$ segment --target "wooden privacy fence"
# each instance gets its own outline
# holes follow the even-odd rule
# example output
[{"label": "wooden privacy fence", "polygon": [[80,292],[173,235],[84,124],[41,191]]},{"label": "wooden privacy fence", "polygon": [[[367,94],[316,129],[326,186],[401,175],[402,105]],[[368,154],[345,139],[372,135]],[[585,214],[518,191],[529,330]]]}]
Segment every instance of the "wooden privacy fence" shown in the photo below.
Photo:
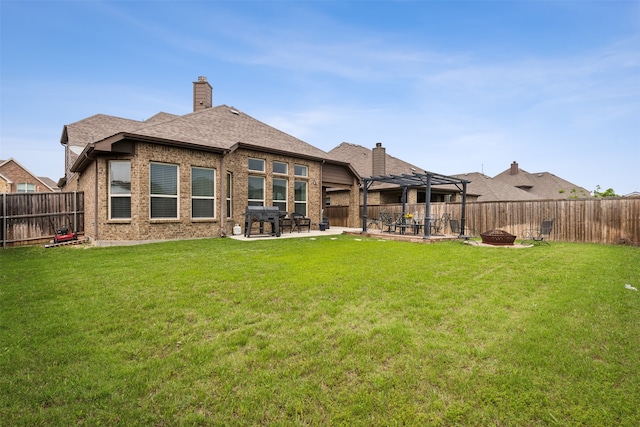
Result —
[{"label": "wooden privacy fence", "polygon": [[[466,228],[476,234],[493,229],[502,229],[522,239],[525,229],[538,228],[543,219],[555,219],[550,240],[573,242],[585,242],[611,244],[620,243],[622,238],[636,242],[640,242],[640,198],[617,198],[603,198],[559,200],[487,202],[470,202],[466,204]],[[431,218],[440,218],[445,213],[456,219],[461,219],[461,203],[430,203]],[[378,218],[381,210],[389,212],[402,212],[402,204],[368,205],[367,210],[368,218]],[[339,225],[343,222],[338,216],[343,211],[325,207],[326,215],[331,218],[331,224]],[[406,204],[405,213],[424,213],[426,207],[422,204]],[[362,216],[362,207],[360,213],[360,225]],[[444,231],[450,232],[448,228]]]},{"label": "wooden privacy fence", "polygon": [[3,193],[0,199],[0,239],[2,243],[2,247],[32,244],[50,240],[55,234],[56,229],[67,228],[80,234],[84,234],[84,197],[82,192],[66,192],[64,193]]}]

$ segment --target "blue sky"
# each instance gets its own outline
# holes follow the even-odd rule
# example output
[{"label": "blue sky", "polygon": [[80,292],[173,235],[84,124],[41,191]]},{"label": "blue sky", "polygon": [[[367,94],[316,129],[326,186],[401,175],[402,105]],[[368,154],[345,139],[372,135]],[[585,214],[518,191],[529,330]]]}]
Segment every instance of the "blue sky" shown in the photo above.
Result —
[{"label": "blue sky", "polygon": [[63,126],[99,113],[143,121],[161,111],[182,115],[192,111],[192,82],[205,75],[214,89],[214,105],[227,104],[326,151],[345,141],[371,148],[381,141],[389,154],[428,170],[444,174],[480,172],[493,176],[507,169],[514,160],[527,172],[550,172],[589,190],[612,188],[621,195],[640,190],[640,1],[632,1],[199,1],[1,1],[0,6],[0,160],[12,157],[37,175],[60,179],[64,169],[63,147],[59,144]]}]

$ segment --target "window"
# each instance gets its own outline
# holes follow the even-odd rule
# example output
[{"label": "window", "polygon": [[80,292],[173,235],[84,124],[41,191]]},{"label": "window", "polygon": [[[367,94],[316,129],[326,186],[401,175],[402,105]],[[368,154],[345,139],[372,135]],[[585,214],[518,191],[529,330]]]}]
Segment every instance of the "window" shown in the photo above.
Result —
[{"label": "window", "polygon": [[155,219],[165,218],[168,219],[174,219],[178,218],[178,166],[170,164],[150,163],[150,218]]},{"label": "window", "polygon": [[282,211],[287,212],[287,191],[288,181],[285,179],[279,179],[273,178],[273,206],[277,206],[281,212]]},{"label": "window", "polygon": [[111,161],[109,164],[109,219],[131,219],[131,166],[130,161]]},{"label": "window", "polygon": [[226,217],[231,219],[233,215],[232,210],[232,174],[228,172],[226,175]]},{"label": "window", "polygon": [[265,179],[263,177],[249,176],[248,179],[248,206],[264,206],[265,183]]},{"label": "window", "polygon": [[248,169],[252,171],[264,172],[265,170],[265,161],[261,159],[257,159],[249,158],[248,161]]},{"label": "window", "polygon": [[34,193],[36,190],[36,186],[35,184],[25,183],[18,183],[17,186],[17,192],[20,193]]},{"label": "window", "polygon": [[288,174],[288,165],[287,163],[279,162],[274,161],[272,167],[273,165],[273,173],[276,174]]},{"label": "window", "polygon": [[294,186],[294,197],[295,209],[294,207],[295,212],[300,214],[307,215],[307,182],[303,181],[295,181]]},{"label": "window", "polygon": [[295,165],[294,170],[295,177],[296,176],[304,176],[304,177],[308,176],[308,170],[307,166],[299,165]]},{"label": "window", "polygon": [[192,167],[192,187],[192,218],[215,218],[215,169]]}]

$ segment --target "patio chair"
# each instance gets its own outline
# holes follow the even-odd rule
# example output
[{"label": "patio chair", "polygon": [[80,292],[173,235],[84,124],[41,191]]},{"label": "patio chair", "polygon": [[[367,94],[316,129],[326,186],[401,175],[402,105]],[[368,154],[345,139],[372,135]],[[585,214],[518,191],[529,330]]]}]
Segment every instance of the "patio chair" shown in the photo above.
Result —
[{"label": "patio chair", "polygon": [[288,229],[290,233],[293,231],[293,222],[291,218],[287,216],[286,212],[281,212],[281,215],[279,219],[280,223],[280,228],[281,232],[284,232],[286,228],[287,229]]},{"label": "patio chair", "polygon": [[550,245],[545,238],[549,238],[553,228],[554,218],[549,220],[542,220],[540,227],[535,229],[530,229],[524,231],[522,245],[529,243],[537,244],[544,243]]},{"label": "patio chair", "polygon": [[393,227],[395,232],[395,223],[393,217],[394,216],[390,213],[385,211],[381,211],[380,216],[380,221],[382,225],[382,226],[387,228],[386,232],[391,232],[391,228]]},{"label": "patio chair", "polygon": [[297,229],[298,232],[301,232],[302,229],[306,227],[309,232],[310,232],[311,223],[311,219],[306,217],[302,214],[300,213],[294,212],[290,214],[290,216],[293,222],[293,227]]},{"label": "patio chair", "polygon": [[385,211],[381,211],[379,217],[373,217],[368,219],[367,228],[371,228],[375,226],[378,230],[382,230],[382,216],[384,212]]}]

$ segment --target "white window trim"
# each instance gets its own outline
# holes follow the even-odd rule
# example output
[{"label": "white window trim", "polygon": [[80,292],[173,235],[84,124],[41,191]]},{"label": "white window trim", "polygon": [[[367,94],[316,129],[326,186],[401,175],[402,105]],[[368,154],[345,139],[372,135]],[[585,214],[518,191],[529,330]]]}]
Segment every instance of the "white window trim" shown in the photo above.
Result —
[{"label": "white window trim", "polygon": [[[295,165],[294,166],[294,176],[301,177],[308,177],[309,171],[309,170],[308,166],[299,164]],[[304,168],[305,172],[305,174],[303,175],[299,175],[297,174],[295,168],[298,167]]]},{"label": "white window trim", "polygon": [[[307,216],[308,214],[308,205],[309,189],[309,185],[308,181],[304,180],[298,180],[294,181],[294,211],[296,211],[296,207],[299,205],[304,205],[305,209],[304,215]],[[297,182],[304,183],[305,185],[305,200],[295,200],[295,186]]]},{"label": "white window trim", "polygon": [[[273,161],[272,164],[272,166],[273,174],[278,175],[284,176],[288,175],[289,171],[289,167],[288,169],[289,164],[286,162],[277,161]],[[286,172],[276,172],[274,167],[273,167],[276,163],[284,165],[286,170],[284,171]]]},{"label": "white window trim", "polygon": [[[161,162],[150,162],[149,167],[149,217],[151,221],[174,221],[180,219],[180,168],[178,164],[169,163]],[[151,164],[167,165],[176,167],[176,195],[167,195],[151,194]],[[152,217],[152,205],[151,198],[169,198],[176,199],[176,217]]]},{"label": "white window trim", "polygon": [[249,203],[252,202],[261,202],[263,207],[265,205],[266,189],[266,180],[264,176],[261,176],[251,175],[247,178],[254,178],[261,179],[263,184],[262,186],[263,190],[263,198],[261,199],[250,199],[248,193],[248,179],[247,182],[247,200]]},{"label": "white window trim", "polygon": [[231,172],[227,172],[226,175],[226,213],[226,218],[232,218],[233,214],[232,209],[233,211],[232,197],[233,199],[233,175]]},{"label": "white window trim", "polygon": [[[16,187],[16,192],[21,193],[35,193],[37,188],[36,189],[36,184],[28,183],[18,183]],[[24,186],[23,191],[19,191],[21,190],[21,186]],[[33,190],[34,191],[30,191],[30,185]]]},{"label": "white window trim", "polygon": [[[249,158],[247,162],[247,167],[249,171],[256,172],[260,172],[264,173],[266,170],[266,161],[263,159],[253,158]],[[255,161],[261,162],[262,166],[262,169],[252,169],[248,166],[251,166],[249,165],[252,160]]]},{"label": "white window trim", "polygon": [[[289,182],[286,178],[282,177],[277,177],[272,180],[272,201],[274,205],[277,201],[277,203],[282,203],[283,201],[285,206],[284,211],[288,213],[288,200]],[[285,181],[285,192],[284,199],[280,200],[281,199],[276,199],[274,198],[275,194],[273,191],[273,181],[275,181],[276,180]]]},{"label": "white window trim", "polygon": [[[130,169],[129,176],[131,180],[131,160],[110,160],[108,163],[109,168],[108,179],[108,217],[110,221],[127,221],[131,220],[132,213],[131,211],[132,207],[131,202],[132,195],[130,189],[128,194],[111,194],[111,184],[112,180],[111,173],[111,163],[128,163]],[[128,218],[122,217],[114,218],[110,215],[112,215],[112,198],[124,198],[126,197],[130,199],[130,210]]]},{"label": "white window trim", "polygon": [[[191,200],[211,200],[213,204],[213,217],[193,217],[193,202],[191,205],[191,218],[195,220],[209,220],[217,218],[216,199],[216,190],[217,172],[215,168],[211,168],[192,166],[191,169]],[[193,169],[199,169],[208,170],[213,172],[213,196],[193,196]]]}]

